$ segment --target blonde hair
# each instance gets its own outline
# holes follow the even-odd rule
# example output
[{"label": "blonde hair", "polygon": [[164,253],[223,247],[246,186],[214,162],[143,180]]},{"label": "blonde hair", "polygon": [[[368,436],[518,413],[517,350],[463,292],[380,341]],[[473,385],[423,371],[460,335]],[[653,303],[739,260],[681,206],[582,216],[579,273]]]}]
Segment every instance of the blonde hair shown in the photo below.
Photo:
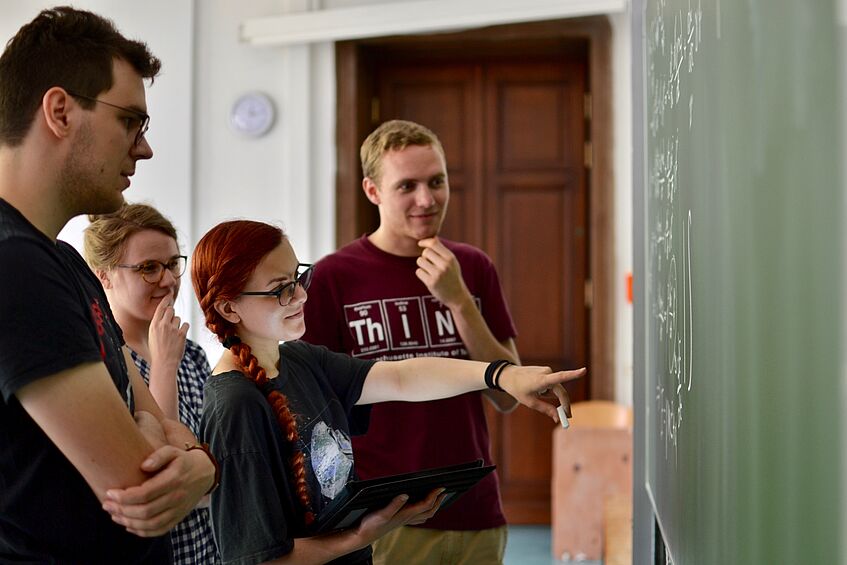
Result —
[{"label": "blonde hair", "polygon": [[120,209],[112,213],[89,216],[90,224],[84,231],[83,253],[91,269],[107,271],[116,267],[126,249],[127,241],[131,235],[144,230],[154,230],[169,236],[178,242],[176,230],[171,222],[153,207],[145,204],[132,204],[124,203]]},{"label": "blonde hair", "polygon": [[381,172],[381,164],[383,156],[386,152],[393,150],[401,150],[409,146],[427,146],[432,147],[439,152],[446,162],[444,151],[439,138],[429,129],[414,122],[403,120],[390,120],[382,124],[369,135],[362,144],[360,151],[361,164],[364,176],[378,182]]}]

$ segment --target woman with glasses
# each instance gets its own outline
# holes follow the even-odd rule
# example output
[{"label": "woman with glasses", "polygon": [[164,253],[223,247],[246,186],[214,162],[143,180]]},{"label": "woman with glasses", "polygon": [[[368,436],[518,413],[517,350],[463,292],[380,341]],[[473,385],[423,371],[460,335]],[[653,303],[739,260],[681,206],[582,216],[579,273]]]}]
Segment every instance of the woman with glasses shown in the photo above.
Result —
[{"label": "woman with glasses", "polygon": [[448,397],[497,385],[523,403],[557,420],[557,409],[538,396],[551,390],[569,413],[569,400],[561,383],[582,375],[582,371],[551,372],[547,367],[517,367],[505,362],[484,363],[443,358],[416,358],[393,362],[356,359],[299,341],[305,330],[303,310],[312,268],[299,262],[288,239],[279,228],[260,222],[241,220],[222,223],[208,232],[196,246],[192,259],[192,281],[207,324],[226,349],[206,384],[201,437],[208,442],[221,467],[221,486],[212,493],[211,512],[217,544],[223,562],[371,563],[370,543],[399,526],[422,523],[435,514],[442,500],[438,489],[421,502],[407,504],[405,497],[398,497],[383,509],[364,516],[358,526],[339,532],[309,538],[309,526],[354,475],[350,434],[365,431],[368,421],[367,404],[392,400],[419,401]]},{"label": "woman with glasses", "polygon": [[[188,326],[175,315],[174,302],[179,292],[181,279],[186,267],[186,256],[180,254],[176,231],[171,222],[152,207],[144,204],[124,204],[117,212],[90,217],[91,222],[84,232],[84,255],[89,265],[102,283],[112,311],[121,329],[133,361],[138,368],[156,401],[168,417],[182,421],[198,438],[203,401],[203,387],[211,371],[206,355],[200,346],[186,338]],[[218,561],[207,508],[196,508],[170,533],[175,564],[206,564]]]}]

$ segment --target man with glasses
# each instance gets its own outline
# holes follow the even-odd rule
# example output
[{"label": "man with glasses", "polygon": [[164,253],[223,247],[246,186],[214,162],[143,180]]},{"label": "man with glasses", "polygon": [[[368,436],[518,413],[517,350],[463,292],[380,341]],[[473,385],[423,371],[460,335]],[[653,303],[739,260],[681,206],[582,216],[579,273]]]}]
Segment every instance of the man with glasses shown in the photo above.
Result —
[{"label": "man with glasses", "polygon": [[99,282],[73,247],[55,238],[70,218],[85,213],[107,213],[118,209],[139,161],[153,156],[144,135],[148,122],[143,79],[153,79],[161,64],[142,43],[125,39],[111,22],[89,12],[64,7],[44,11],[19,30],[0,57],[0,318],[5,323],[0,338],[0,562],[161,563],[170,561],[169,541],[161,536],[182,519],[214,484],[216,464],[184,426],[164,417],[131,363]]},{"label": "man with glasses", "polygon": [[86,100],[92,103],[97,103],[104,104],[120,111],[124,114],[121,119],[125,122],[126,131],[129,136],[133,136],[135,146],[140,145],[143,138],[149,128],[150,116],[144,112],[138,109],[127,108],[92,97],[69,91],[66,91],[72,96],[79,99]]},{"label": "man with glasses", "polygon": [[[518,363],[514,326],[503,296],[495,268],[486,254],[471,246],[438,238],[450,195],[444,150],[434,132],[414,122],[395,120],[382,124],[362,143],[361,154],[364,194],[379,209],[380,223],[378,229],[317,262],[305,311],[306,325],[304,340],[359,357],[390,361],[419,356],[439,356],[488,361],[503,359]],[[517,402],[509,395],[489,389],[448,399],[421,403],[388,402],[373,406],[367,435],[352,438],[357,471],[363,479],[482,459],[491,464],[489,439],[481,398],[485,394],[501,412],[513,409]],[[502,563],[507,536],[496,474],[490,475],[422,526],[399,528],[374,543],[374,563],[479,564]]]}]

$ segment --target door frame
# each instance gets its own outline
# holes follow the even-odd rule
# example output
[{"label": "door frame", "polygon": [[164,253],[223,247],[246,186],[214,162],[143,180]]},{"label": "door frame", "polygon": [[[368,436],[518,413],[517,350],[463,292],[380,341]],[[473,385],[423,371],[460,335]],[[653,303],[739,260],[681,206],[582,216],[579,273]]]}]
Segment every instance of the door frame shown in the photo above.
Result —
[{"label": "door frame", "polygon": [[614,231],[613,126],[612,103],[611,27],[606,15],[581,18],[496,26],[455,33],[390,37],[336,42],[336,59],[337,110],[336,119],[336,246],[342,246],[363,234],[360,226],[371,225],[377,213],[375,208],[364,196],[361,186],[361,169],[358,155],[361,142],[371,130],[372,71],[367,48],[377,45],[403,46],[464,41],[520,40],[541,45],[555,39],[582,39],[588,41],[588,84],[592,99],[588,129],[592,146],[591,165],[587,178],[589,217],[589,276],[591,281],[589,322],[590,398],[615,400],[614,373]]}]

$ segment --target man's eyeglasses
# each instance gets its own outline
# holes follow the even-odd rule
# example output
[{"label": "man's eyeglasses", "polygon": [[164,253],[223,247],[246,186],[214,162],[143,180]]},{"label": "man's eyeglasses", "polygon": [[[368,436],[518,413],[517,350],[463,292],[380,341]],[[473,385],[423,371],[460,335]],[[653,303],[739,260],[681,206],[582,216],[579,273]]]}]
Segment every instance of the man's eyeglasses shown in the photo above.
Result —
[{"label": "man's eyeglasses", "polygon": [[133,115],[135,117],[127,117],[121,118],[125,121],[127,130],[129,132],[135,131],[134,145],[138,146],[149,128],[150,116],[144,112],[116,105],[96,98],[67,91],[71,96],[103,104],[120,110]]},{"label": "man's eyeglasses", "polygon": [[275,296],[281,306],[286,306],[290,304],[294,297],[298,285],[307,290],[311,281],[313,270],[313,264],[298,264],[296,270],[296,276],[294,280],[285,283],[273,290],[269,291],[249,291],[243,292],[239,295],[258,296]]},{"label": "man's eyeglasses", "polygon": [[131,269],[139,273],[145,282],[152,284],[158,284],[162,279],[166,269],[172,273],[173,277],[178,278],[184,273],[186,266],[187,256],[175,256],[166,263],[156,260],[150,260],[134,265],[120,264],[116,267]]}]

